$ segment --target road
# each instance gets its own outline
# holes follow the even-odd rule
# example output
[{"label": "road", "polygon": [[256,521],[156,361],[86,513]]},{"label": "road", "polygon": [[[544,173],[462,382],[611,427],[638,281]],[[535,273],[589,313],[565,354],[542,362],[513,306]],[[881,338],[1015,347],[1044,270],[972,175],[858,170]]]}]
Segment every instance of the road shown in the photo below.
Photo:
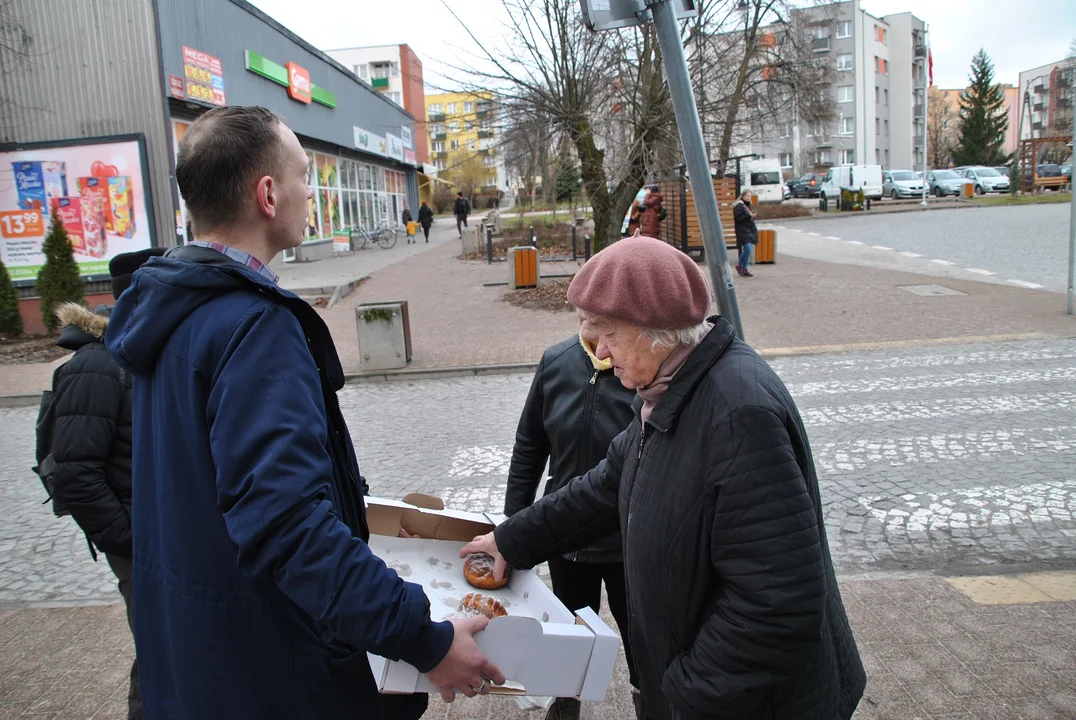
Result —
[{"label": "road", "polygon": [[995,281],[1036,289],[1064,292],[1067,285],[1070,206],[1066,203],[966,208],[885,214],[857,213],[853,216],[789,221],[774,221],[771,225],[813,238],[818,257],[833,259],[867,257],[879,262],[922,259],[914,271],[921,272],[931,264],[941,273],[951,269],[968,272],[971,279]]},{"label": "road", "polygon": [[[1005,344],[919,348],[881,352],[778,359],[773,364],[795,397],[808,429],[821,482],[830,542],[839,572],[844,576],[906,570],[946,570],[1012,564],[1034,568],[1073,567],[1076,559],[1076,340],[1066,339]],[[355,384],[341,392],[341,402],[359,451],[361,467],[375,494],[396,497],[417,491],[440,495],[450,507],[499,512],[503,503],[506,473],[518,415],[531,381],[526,375]],[[52,518],[39,482],[30,471],[35,408],[0,409],[0,589],[0,607],[35,602],[115,600],[112,577],[104,563],[92,563],[84,541],[68,518]]]}]

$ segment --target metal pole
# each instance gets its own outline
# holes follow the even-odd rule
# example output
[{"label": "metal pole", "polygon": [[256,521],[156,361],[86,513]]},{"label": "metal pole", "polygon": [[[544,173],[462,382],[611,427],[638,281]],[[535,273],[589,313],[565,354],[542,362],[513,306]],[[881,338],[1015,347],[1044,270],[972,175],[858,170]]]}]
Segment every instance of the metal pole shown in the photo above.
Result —
[{"label": "metal pole", "polygon": [[[1074,193],[1070,177],[1070,209],[1069,266],[1067,292],[1067,315],[1076,315],[1076,191]],[[1074,113],[1073,138],[1076,138],[1076,113]]]},{"label": "metal pole", "polygon": [[488,264],[492,264],[493,258],[493,230],[492,226],[487,226],[486,230],[487,238],[487,258]]},{"label": "metal pole", "polygon": [[534,234],[534,227],[532,223],[529,230],[530,234],[530,243],[533,248],[537,246],[536,238]]},{"label": "metal pole", "polygon": [[738,337],[743,339],[744,335],[727,254],[700,121],[690,81],[689,72],[674,10],[669,0],[646,0],[653,14],[658,40],[690,180],[715,298],[719,312],[732,324]]},{"label": "metal pole", "polygon": [[576,262],[578,258],[577,237],[577,226],[573,223],[571,230],[572,236],[572,260]]},{"label": "metal pole", "polygon": [[924,27],[924,45],[927,51],[927,57],[923,57],[923,64],[924,70],[923,77],[924,99],[923,106],[923,159],[922,166],[923,170],[922,181],[922,197],[920,205],[925,208],[927,207],[927,178],[928,156],[928,103],[929,87],[928,72],[925,71],[929,55],[928,26]]},{"label": "metal pole", "polygon": [[592,252],[592,240],[590,235],[584,235],[584,260],[587,261],[590,259]]}]

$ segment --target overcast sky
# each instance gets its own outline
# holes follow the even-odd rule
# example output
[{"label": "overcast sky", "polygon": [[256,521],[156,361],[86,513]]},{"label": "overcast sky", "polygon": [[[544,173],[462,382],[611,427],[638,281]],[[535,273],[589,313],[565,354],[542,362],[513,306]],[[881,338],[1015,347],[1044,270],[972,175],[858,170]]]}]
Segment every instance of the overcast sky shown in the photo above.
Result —
[{"label": "overcast sky", "polygon": [[[1076,3],[1072,0],[862,0],[862,7],[875,16],[909,11],[928,23],[934,63],[934,82],[942,88],[966,87],[970,59],[982,46],[994,62],[997,81],[1016,84],[1019,72],[1065,58],[1076,33]],[[440,0],[253,0],[253,4],[320,49],[405,43],[411,45],[423,62],[427,85],[450,85],[453,74],[445,63],[454,64],[476,51],[475,44]],[[446,0],[450,7],[476,36],[498,42],[502,36],[501,4],[496,0]]]}]

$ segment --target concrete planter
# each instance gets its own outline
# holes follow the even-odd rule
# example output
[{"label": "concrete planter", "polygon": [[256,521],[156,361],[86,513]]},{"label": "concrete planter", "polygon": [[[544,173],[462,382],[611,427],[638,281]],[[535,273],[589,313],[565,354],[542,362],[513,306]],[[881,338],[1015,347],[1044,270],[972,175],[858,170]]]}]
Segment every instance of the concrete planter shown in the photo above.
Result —
[{"label": "concrete planter", "polygon": [[408,307],[406,301],[390,301],[388,302],[359,305],[356,309],[356,322],[357,338],[360,354],[360,368],[361,372],[405,368],[412,357]]}]

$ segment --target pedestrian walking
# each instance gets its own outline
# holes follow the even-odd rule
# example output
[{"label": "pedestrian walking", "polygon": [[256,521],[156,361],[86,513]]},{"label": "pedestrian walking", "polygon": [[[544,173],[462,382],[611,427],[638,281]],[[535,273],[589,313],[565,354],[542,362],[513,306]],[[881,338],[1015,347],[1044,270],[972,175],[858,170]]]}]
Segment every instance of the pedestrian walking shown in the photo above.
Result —
[{"label": "pedestrian walking", "polygon": [[418,212],[418,221],[423,230],[426,243],[429,243],[429,234],[430,228],[434,221],[434,215],[432,210],[425,201],[423,201]]},{"label": "pedestrian walking", "polygon": [[133,380],[132,421],[140,436],[133,450],[133,474],[138,484],[131,510],[134,539],[135,634],[144,706],[149,717],[259,719],[414,720],[426,711],[426,695],[380,695],[366,653],[412,664],[451,702],[455,688],[470,698],[505,678],[478,648],[472,636],[487,624],[484,617],[433,623],[423,587],[403,580],[370,552],[362,476],[336,394],[343,384],[343,370],[327,327],[308,302],[281,288],[269,264],[281,251],[300,245],[307,222],[307,156],[294,133],[266,108],[231,106],[206,111],[190,126],[178,147],[175,178],[200,240],[147,262],[117,303],[105,338],[108,351]]},{"label": "pedestrian walking", "polygon": [[462,238],[462,227],[468,227],[468,217],[471,211],[471,207],[469,201],[464,197],[462,192],[458,192],[454,205],[454,213],[460,238]]},{"label": "pedestrian walking", "polygon": [[[632,402],[636,393],[622,385],[614,375],[612,363],[594,356],[599,334],[580,317],[579,333],[545,350],[535,375],[518,426],[509,470],[504,513],[510,517],[533,504],[549,462],[550,478],[545,482],[544,495],[551,494],[591,468],[605,453],[609,445],[633,420]],[[623,639],[633,697],[637,697],[638,683],[629,632],[621,535],[616,531],[586,547],[566,555],[549,558],[548,565],[554,593],[571,612],[586,606],[599,612],[604,581],[608,605]],[[557,698],[547,714],[547,720],[579,720],[581,703],[574,698]]]},{"label": "pedestrian walking", "polygon": [[[117,580],[119,592],[124,601],[128,623],[133,633],[132,550],[131,506],[132,478],[131,374],[126,373],[110,358],[103,341],[112,308],[106,304],[91,310],[70,302],[57,307],[56,315],[64,327],[56,344],[75,354],[54,372],[51,394],[47,401],[44,426],[39,428],[38,472],[51,488],[54,510],[71,517],[85,534],[94,560],[102,553]],[[109,264],[114,299],[130,284],[131,274],[145,261],[164,252],[161,248],[116,255]],[[138,656],[131,665],[127,704],[127,720],[140,720],[144,717],[140,689]]]},{"label": "pedestrian walking", "polygon": [[527,568],[591,544],[619,527],[622,532],[632,647],[646,649],[635,654],[642,701],[637,714],[645,720],[700,718],[849,720],[862,696],[867,680],[841,598],[826,538],[818,478],[803,421],[789,392],[768,364],[736,335],[727,319],[706,315],[711,301],[706,279],[696,263],[667,242],[637,236],[611,245],[582,266],[569,286],[568,300],[599,333],[596,358],[610,361],[620,382],[638,392],[632,424],[612,442],[605,458],[585,474],[521,511],[463,548],[460,555],[483,551],[495,556],[494,577],[502,577],[504,567]]},{"label": "pedestrian walking", "polygon": [[660,236],[660,223],[664,218],[664,211],[662,206],[663,196],[658,185],[651,185],[643,201],[639,228],[642,235],[655,238]]},{"label": "pedestrian walking", "polygon": [[417,241],[412,222],[412,216],[409,209],[405,207],[401,213],[401,221],[404,226],[407,239],[407,245]]},{"label": "pedestrian walking", "polygon": [[754,277],[748,268],[754,246],[758,241],[758,232],[755,220],[757,214],[751,206],[751,193],[750,189],[745,189],[733,205],[733,215],[735,228],[736,244],[739,255],[736,267],[739,274],[745,277]]}]

